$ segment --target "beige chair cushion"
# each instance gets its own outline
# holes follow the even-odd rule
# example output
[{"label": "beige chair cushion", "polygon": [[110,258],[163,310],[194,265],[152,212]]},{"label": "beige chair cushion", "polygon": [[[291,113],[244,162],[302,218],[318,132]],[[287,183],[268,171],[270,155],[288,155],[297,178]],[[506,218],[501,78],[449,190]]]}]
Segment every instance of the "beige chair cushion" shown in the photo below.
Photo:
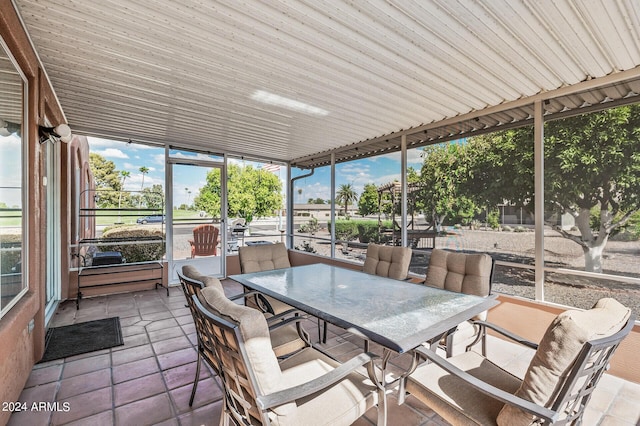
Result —
[{"label": "beige chair cushion", "polygon": [[182,268],[182,274],[189,278],[200,281],[200,277],[204,276],[203,275],[195,266],[191,265],[183,265]]},{"label": "beige chair cushion", "polygon": [[229,319],[234,322],[239,324],[240,331],[245,343],[245,348],[250,368],[254,373],[258,390],[262,394],[267,394],[283,388],[281,371],[275,354],[272,349],[268,326],[264,314],[252,308],[237,304],[227,299],[225,295],[214,287],[207,287],[200,292],[209,309],[216,314]]},{"label": "beige chair cushion", "polygon": [[282,357],[287,356],[308,346],[302,339],[294,325],[287,325],[285,326],[279,327],[272,329],[270,334],[272,349],[277,357]]},{"label": "beige chair cushion", "polygon": [[[564,312],[555,318],[545,333],[533,358],[526,373],[521,387],[517,390],[516,395],[546,407],[566,380],[566,375],[585,342],[613,335],[625,325],[632,311],[614,299],[605,298],[598,301],[592,309],[585,311],[570,310]],[[530,425],[533,419],[531,415],[512,406],[505,405],[497,419],[499,425]]]},{"label": "beige chair cushion", "polygon": [[291,266],[286,247],[283,243],[278,243],[274,244],[269,244],[250,246],[244,246],[239,248],[238,255],[242,273],[248,273],[272,270],[277,269],[286,268]]},{"label": "beige chair cushion", "polygon": [[486,254],[470,254],[450,252],[440,249],[433,249],[431,255],[425,281],[425,284],[431,286],[462,293],[480,296],[487,296],[490,291],[490,280],[492,264],[492,258]]},{"label": "beige chair cushion", "polygon": [[[433,363],[425,363],[420,366],[407,378],[406,391],[430,407],[451,424],[464,425],[478,425],[487,426],[496,424],[496,418],[503,405],[500,401],[490,397],[468,385],[465,381],[447,372]],[[452,364],[485,382],[511,393],[515,392],[522,383],[519,379],[505,371],[475,352],[465,352],[458,356],[448,359]]]},{"label": "beige chair cushion", "polygon": [[[296,401],[297,407],[295,411],[282,410],[282,407],[275,407],[269,415],[273,425],[288,426],[350,425],[377,403],[377,393],[374,386],[364,374],[363,368],[363,375],[355,372],[348,375],[345,380],[323,391],[321,396],[314,394]],[[283,384],[288,387],[298,385],[318,377],[337,367],[339,363],[316,350],[308,348],[282,361],[280,365],[282,370]]]},{"label": "beige chair cushion", "polygon": [[201,280],[205,286],[206,287],[214,287],[218,289],[224,293],[224,290],[222,284],[218,278],[208,276],[205,276],[201,277]]},{"label": "beige chair cushion", "polygon": [[[282,243],[275,244],[268,244],[252,246],[244,246],[239,248],[238,255],[242,273],[250,273],[291,267],[286,246]],[[271,297],[262,295],[269,303],[273,309],[273,314],[278,314],[291,309],[290,306]],[[257,307],[252,298],[247,301],[248,306]]]},{"label": "beige chair cushion", "polygon": [[366,258],[364,263],[363,272],[370,274],[400,280],[407,278],[412,253],[411,249],[407,247],[391,246],[384,246],[373,244],[369,244],[367,250]]},{"label": "beige chair cushion", "polygon": [[224,292],[223,287],[219,279],[214,277],[207,276],[202,274],[198,269],[191,265],[184,265],[182,268],[182,272],[186,277],[203,283],[205,287],[213,286]]}]

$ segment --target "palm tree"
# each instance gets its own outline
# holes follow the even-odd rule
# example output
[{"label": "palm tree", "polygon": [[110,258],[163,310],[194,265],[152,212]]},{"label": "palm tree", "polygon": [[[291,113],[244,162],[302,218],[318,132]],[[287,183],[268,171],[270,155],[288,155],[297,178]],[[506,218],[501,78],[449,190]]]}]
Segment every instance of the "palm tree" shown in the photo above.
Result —
[{"label": "palm tree", "polygon": [[149,168],[144,166],[143,166],[139,168],[139,170],[142,175],[141,192],[145,184],[144,183],[145,175],[149,172]]},{"label": "palm tree", "polygon": [[121,171],[120,173],[122,178],[121,180],[121,184],[119,193],[119,197],[118,210],[119,208],[118,215],[118,220],[120,224],[121,222],[120,210],[121,206],[122,192],[124,189],[124,185],[126,178],[130,176],[130,172],[126,171]]},{"label": "palm tree", "polygon": [[336,195],[336,202],[344,206],[344,214],[347,218],[347,212],[348,206],[352,204],[357,202],[358,198],[357,194],[353,188],[351,184],[341,184],[338,191]]}]

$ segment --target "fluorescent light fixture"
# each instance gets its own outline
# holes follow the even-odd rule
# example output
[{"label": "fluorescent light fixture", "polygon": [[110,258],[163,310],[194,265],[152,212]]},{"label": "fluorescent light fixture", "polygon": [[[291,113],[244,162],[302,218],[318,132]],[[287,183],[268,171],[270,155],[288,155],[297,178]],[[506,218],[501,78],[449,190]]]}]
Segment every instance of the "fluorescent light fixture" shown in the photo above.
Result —
[{"label": "fluorescent light fixture", "polygon": [[298,101],[275,94],[270,93],[262,90],[256,90],[251,97],[252,99],[263,103],[280,107],[299,112],[310,115],[325,116],[329,114],[329,111]]}]

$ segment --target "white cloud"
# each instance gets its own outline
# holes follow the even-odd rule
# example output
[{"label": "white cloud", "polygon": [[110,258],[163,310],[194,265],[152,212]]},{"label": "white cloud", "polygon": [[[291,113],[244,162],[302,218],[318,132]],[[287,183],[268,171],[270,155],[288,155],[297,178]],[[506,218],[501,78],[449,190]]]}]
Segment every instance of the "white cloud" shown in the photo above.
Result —
[{"label": "white cloud", "polygon": [[106,148],[108,149],[100,150],[93,150],[92,148],[91,152],[98,154],[106,158],[115,158],[126,159],[130,157],[119,149],[111,148]]},{"label": "white cloud", "polygon": [[164,168],[165,161],[165,157],[164,153],[160,153],[162,154],[157,154],[152,156],[153,161],[151,161],[155,164],[158,164],[163,166]]},{"label": "white cloud", "polygon": [[[314,199],[319,198],[326,200],[330,199],[330,187],[326,185],[319,182],[315,182],[315,183],[307,185],[301,186],[296,187],[294,194],[294,203],[305,203],[310,198]],[[302,193],[298,195],[298,189],[302,188]]]}]

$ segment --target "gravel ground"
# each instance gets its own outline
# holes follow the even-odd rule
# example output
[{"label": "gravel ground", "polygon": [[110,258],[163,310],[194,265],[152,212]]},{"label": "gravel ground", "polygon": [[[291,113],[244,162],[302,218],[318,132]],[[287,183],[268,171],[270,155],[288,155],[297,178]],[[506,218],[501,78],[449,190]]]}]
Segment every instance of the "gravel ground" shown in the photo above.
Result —
[{"label": "gravel ground", "polygon": [[[548,272],[545,278],[545,300],[558,304],[588,309],[601,297],[612,297],[632,308],[640,318],[640,284]],[[528,265],[533,265],[534,251],[534,232],[504,232],[484,230],[451,230],[447,236],[436,238],[436,247],[441,248],[474,252],[487,252],[497,260],[505,261]],[[604,251],[603,260],[603,269],[606,274],[640,277],[640,241],[609,241]],[[577,244],[560,236],[556,231],[548,230],[545,233],[545,262],[548,267],[566,268],[580,271],[584,270],[584,259],[582,251]],[[493,288],[495,292],[519,296],[534,299],[534,270],[499,265],[495,271]],[[425,273],[430,251],[415,250],[410,270],[421,275]],[[345,256],[338,247],[336,256],[363,262],[365,249],[351,248]],[[330,245],[326,243],[312,243],[319,254],[330,255]],[[300,245],[305,236],[296,235],[296,245]],[[318,233],[317,237],[328,237]]]}]

